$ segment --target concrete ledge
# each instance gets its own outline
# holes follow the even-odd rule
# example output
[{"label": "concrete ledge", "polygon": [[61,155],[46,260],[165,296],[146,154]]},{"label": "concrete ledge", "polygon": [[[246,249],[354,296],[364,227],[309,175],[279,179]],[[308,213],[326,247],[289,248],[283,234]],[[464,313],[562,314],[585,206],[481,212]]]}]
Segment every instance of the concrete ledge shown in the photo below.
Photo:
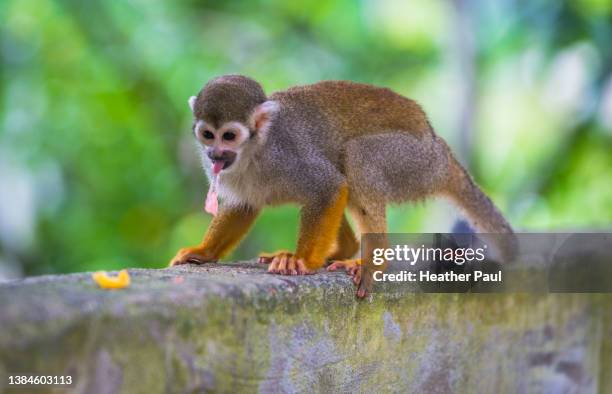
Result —
[{"label": "concrete ledge", "polygon": [[100,291],[87,273],[33,278],[0,285],[0,392],[10,373],[32,373],[73,376],[75,393],[144,392],[314,392],[612,392],[612,378],[605,372],[612,370],[612,295],[593,294],[416,294],[378,294],[362,303],[355,300],[352,282],[344,273],[326,273],[305,277],[281,277],[266,274],[262,266],[246,263],[178,267],[164,270],[131,269],[132,286],[120,291]]}]

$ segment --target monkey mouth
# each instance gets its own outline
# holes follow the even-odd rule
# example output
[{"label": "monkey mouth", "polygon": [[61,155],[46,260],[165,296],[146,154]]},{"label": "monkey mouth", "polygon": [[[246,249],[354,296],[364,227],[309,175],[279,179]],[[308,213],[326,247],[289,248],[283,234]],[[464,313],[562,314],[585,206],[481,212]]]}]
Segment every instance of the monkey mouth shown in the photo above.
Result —
[{"label": "monkey mouth", "polygon": [[218,175],[221,171],[230,167],[234,162],[237,156],[237,153],[233,151],[227,150],[220,152],[212,150],[207,153],[208,156],[212,163],[212,171],[214,175]]},{"label": "monkey mouth", "polygon": [[233,164],[234,160],[235,159],[222,159],[218,160],[212,160],[213,167],[212,165],[213,174],[217,175],[219,173],[223,170],[224,170],[228,168]]}]

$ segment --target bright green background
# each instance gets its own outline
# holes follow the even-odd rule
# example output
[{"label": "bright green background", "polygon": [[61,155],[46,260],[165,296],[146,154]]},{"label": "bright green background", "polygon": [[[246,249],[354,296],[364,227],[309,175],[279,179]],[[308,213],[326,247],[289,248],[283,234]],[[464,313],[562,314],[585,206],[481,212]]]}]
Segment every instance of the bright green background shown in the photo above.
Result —
[{"label": "bright green background", "polygon": [[[387,86],[422,103],[439,133],[448,140],[477,179],[518,229],[610,229],[612,214],[612,3],[608,0],[554,1],[444,1],[440,0],[386,1],[158,1],[4,0],[0,2],[0,277],[127,267],[163,267],[178,248],[198,242],[210,218],[201,210],[207,187],[190,132],[191,117],[186,102],[209,78],[226,73],[244,73],[260,81],[267,92],[326,79],[347,79]],[[298,211],[293,207],[268,209],[233,257],[250,258],[260,251],[294,246]],[[447,231],[455,218],[445,204],[427,202],[414,207],[390,208],[389,219],[391,231]]]}]

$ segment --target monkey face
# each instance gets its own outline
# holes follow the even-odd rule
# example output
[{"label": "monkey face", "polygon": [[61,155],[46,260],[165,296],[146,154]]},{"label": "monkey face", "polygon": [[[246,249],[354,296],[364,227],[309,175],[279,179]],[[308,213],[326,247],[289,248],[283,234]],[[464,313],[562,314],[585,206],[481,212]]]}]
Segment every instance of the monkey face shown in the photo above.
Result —
[{"label": "monkey face", "polygon": [[205,154],[212,163],[212,171],[214,175],[224,171],[232,171],[239,167],[235,163],[244,160],[244,156],[251,156],[253,152],[263,145],[266,139],[274,117],[280,109],[279,103],[272,100],[267,100],[258,83],[245,77],[237,76],[226,76],[217,78],[208,83],[197,96],[189,97],[188,104],[195,118],[193,131],[196,138],[202,146]]},{"label": "monkey face", "polygon": [[203,146],[207,156],[212,162],[213,172],[216,176],[220,171],[229,169],[237,160],[249,138],[250,132],[246,126],[239,122],[234,121],[225,123],[216,129],[211,125],[202,120],[198,120],[194,127],[194,133],[197,139]]}]

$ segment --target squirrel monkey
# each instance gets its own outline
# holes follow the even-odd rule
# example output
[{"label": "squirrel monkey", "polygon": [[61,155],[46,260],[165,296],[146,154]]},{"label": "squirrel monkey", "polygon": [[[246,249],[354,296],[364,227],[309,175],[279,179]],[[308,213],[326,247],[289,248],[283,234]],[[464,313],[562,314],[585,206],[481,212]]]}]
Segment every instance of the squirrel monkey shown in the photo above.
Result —
[{"label": "squirrel monkey", "polygon": [[[212,79],[189,102],[194,118],[193,132],[201,147],[203,163],[211,184],[206,206],[215,215],[200,245],[179,250],[170,265],[216,261],[238,244],[264,206],[295,202],[301,206],[299,235],[295,253],[284,251],[261,255],[259,261],[269,263],[268,272],[282,275],[300,275],[313,273],[328,260],[337,260],[328,269],[344,268],[351,273],[358,287],[357,296],[364,297],[371,289],[373,267],[369,261],[351,260],[358,250],[359,244],[345,216],[345,210],[352,215],[359,234],[370,233],[380,234],[367,248],[385,247],[387,226],[385,209],[387,204],[421,200],[431,196],[446,196],[462,208],[479,231],[487,233],[512,234],[512,229],[491,201],[478,187],[450,151],[446,143],[435,134],[424,112],[417,103],[388,89],[345,81],[325,81],[311,85],[295,87],[266,96],[259,83],[244,76],[228,75]],[[513,245],[500,245],[501,255],[511,256]],[[217,195],[221,197],[222,204],[217,208]]]}]

